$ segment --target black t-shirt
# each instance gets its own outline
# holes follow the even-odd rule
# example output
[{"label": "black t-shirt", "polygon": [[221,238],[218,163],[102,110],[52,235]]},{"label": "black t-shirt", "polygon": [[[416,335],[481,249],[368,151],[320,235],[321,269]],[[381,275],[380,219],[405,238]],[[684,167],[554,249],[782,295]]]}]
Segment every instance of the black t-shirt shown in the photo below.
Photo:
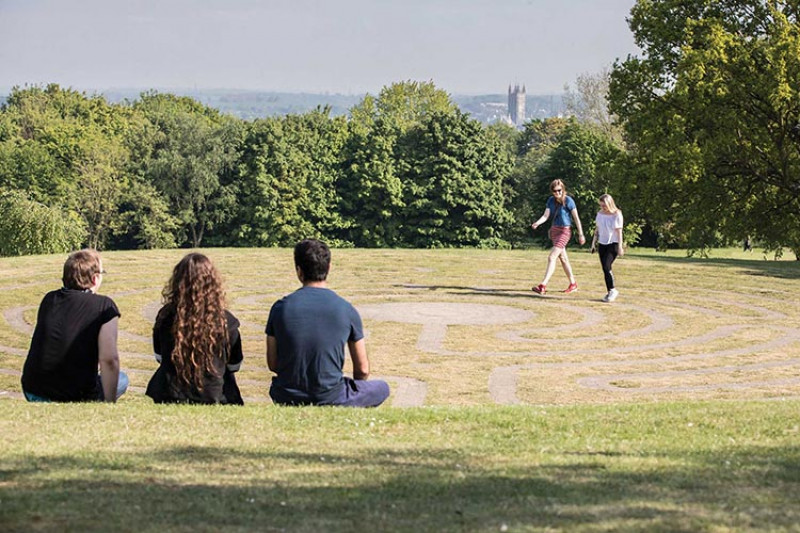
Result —
[{"label": "black t-shirt", "polygon": [[61,288],[45,295],[39,307],[37,321],[28,355],[23,369],[22,386],[25,391],[54,401],[81,401],[98,399],[99,393],[97,382],[98,366],[98,337],[101,326],[120,315],[117,305],[108,297],[85,291]]},{"label": "black t-shirt", "polygon": [[230,355],[221,352],[214,360],[217,376],[206,374],[202,393],[194,386],[188,387],[178,379],[177,372],[171,357],[174,347],[174,339],[171,331],[175,316],[174,310],[165,306],[159,311],[153,331],[153,351],[161,357],[160,366],[148,384],[146,394],[158,403],[184,402],[195,403],[224,403],[243,404],[233,373],[238,370],[243,360],[241,337],[238,330],[240,323],[232,313],[225,311],[230,349]]}]

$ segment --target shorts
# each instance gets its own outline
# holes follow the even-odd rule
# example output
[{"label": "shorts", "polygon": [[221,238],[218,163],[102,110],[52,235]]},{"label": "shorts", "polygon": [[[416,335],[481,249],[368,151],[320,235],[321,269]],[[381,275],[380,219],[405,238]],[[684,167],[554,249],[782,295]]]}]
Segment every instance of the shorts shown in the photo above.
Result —
[{"label": "shorts", "polygon": [[549,231],[549,235],[554,247],[562,248],[566,248],[569,241],[571,237],[571,227],[567,226],[552,226]]}]

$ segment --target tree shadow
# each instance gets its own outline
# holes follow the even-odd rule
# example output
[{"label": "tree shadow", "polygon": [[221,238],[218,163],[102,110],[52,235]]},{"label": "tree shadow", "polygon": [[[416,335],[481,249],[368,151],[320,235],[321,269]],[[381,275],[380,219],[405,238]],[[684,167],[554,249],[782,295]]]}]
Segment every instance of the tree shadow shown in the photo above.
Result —
[{"label": "tree shadow", "polygon": [[678,257],[663,255],[648,255],[644,256],[635,256],[636,260],[689,265],[709,265],[719,267],[741,269],[745,275],[772,277],[780,279],[800,279],[800,261],[776,261],[765,259],[742,259],[724,258]]},{"label": "tree shadow", "polygon": [[558,529],[695,531],[715,528],[764,530],[793,529],[800,520],[800,447],[720,447],[712,453],[677,452],[659,455],[656,463],[646,454],[566,451],[566,462],[524,466],[497,464],[453,450],[432,448],[403,451],[387,448],[374,448],[341,455],[217,447],[185,446],[131,453],[3,458],[0,479],[0,526],[3,531],[206,531],[231,530],[350,531],[358,528],[376,531],[466,531],[510,529]]}]

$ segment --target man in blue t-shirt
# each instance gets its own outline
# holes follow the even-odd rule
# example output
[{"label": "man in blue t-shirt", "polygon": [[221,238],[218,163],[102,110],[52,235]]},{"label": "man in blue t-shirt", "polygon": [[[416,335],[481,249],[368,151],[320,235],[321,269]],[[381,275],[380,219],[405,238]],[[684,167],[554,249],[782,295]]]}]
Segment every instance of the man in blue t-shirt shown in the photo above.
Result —
[{"label": "man in blue t-shirt", "polygon": [[[331,253],[326,244],[316,239],[306,239],[295,245],[294,256],[297,277],[303,286],[275,303],[271,308],[266,327],[267,343],[267,362],[269,369],[275,372],[269,394],[276,404],[293,405],[334,405],[358,407],[376,407],[389,397],[389,384],[380,380],[369,380],[369,363],[366,352],[361,318],[353,306],[327,287],[326,279],[330,268]],[[348,347],[353,365],[353,379],[343,375],[345,343]]]}]

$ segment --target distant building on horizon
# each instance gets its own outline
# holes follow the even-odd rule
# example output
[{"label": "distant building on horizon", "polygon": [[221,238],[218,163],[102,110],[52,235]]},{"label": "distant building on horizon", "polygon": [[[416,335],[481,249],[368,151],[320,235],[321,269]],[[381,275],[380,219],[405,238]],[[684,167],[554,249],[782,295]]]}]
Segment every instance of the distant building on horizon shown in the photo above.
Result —
[{"label": "distant building on horizon", "polygon": [[525,121],[526,93],[526,89],[525,84],[521,87],[517,84],[513,86],[509,85],[508,90],[508,113],[511,124],[520,128]]}]

